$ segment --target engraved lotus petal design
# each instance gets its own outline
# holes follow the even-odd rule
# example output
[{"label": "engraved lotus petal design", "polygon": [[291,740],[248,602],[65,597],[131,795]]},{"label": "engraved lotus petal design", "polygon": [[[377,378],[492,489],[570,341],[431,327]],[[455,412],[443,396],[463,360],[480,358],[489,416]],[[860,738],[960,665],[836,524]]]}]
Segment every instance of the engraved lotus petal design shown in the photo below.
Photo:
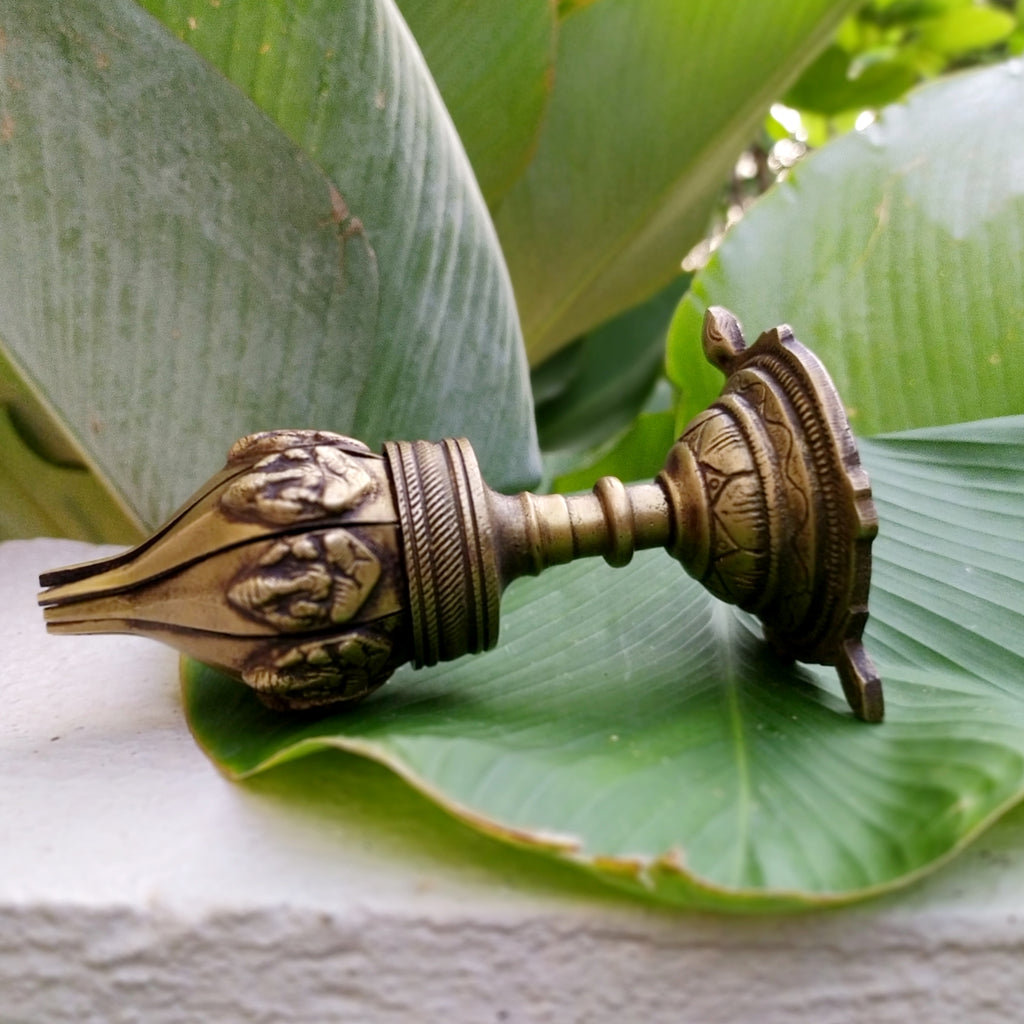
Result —
[{"label": "engraved lotus petal design", "polygon": [[354,616],[371,592],[380,575],[380,563],[370,549],[351,531],[339,528],[284,537],[272,543],[256,562],[242,570],[228,588],[227,600],[243,614],[283,631],[297,631],[322,628],[347,622]]},{"label": "engraved lotus petal design", "polygon": [[146,543],[111,559],[43,574],[40,600],[51,632],[130,632],[150,636],[235,674],[273,707],[299,709],[358,700],[378,687],[405,661],[419,668],[487,649],[497,642],[501,592],[512,579],[581,557],[600,555],[612,566],[624,566],[638,549],[662,546],[714,595],[760,617],[767,640],[783,655],[836,667],[852,710],[865,721],[882,720],[882,685],[862,643],[871,570],[870,546],[878,525],[867,479],[837,393],[822,364],[783,326],[765,332],[748,348],[738,323],[728,311],[712,306],[704,320],[705,355],[727,378],[720,397],[686,427],[655,482],[627,487],[611,476],[598,481],[590,495],[501,495],[487,488],[467,440],[388,442],[379,456],[352,438],[317,430],[283,430],[251,435],[233,445],[224,468]]}]

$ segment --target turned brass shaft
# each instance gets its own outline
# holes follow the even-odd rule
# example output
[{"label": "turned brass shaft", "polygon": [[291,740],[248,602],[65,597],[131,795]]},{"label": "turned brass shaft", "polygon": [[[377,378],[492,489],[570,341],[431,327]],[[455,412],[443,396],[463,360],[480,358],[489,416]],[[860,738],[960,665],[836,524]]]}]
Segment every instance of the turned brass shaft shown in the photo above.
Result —
[{"label": "turned brass shaft", "polygon": [[672,526],[667,496],[658,484],[636,484],[626,487],[616,477],[608,476],[599,479],[591,493],[567,496],[559,494],[538,495],[527,492],[514,496],[491,494],[492,507],[501,532],[499,546],[503,555],[503,571],[508,580],[523,575],[537,575],[546,568],[586,557],[601,556],[612,568],[629,564],[635,551],[667,546]]}]

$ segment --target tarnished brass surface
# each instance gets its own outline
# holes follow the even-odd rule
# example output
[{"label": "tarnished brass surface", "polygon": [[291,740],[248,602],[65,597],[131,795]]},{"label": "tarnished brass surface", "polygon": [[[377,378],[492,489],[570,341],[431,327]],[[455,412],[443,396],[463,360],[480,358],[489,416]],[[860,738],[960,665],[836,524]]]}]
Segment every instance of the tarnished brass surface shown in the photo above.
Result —
[{"label": "tarnished brass surface", "polygon": [[838,395],[821,363],[782,326],[766,332],[749,349],[732,314],[713,306],[705,317],[703,341],[707,358],[728,377],[719,399],[687,426],[655,482],[627,487],[611,476],[599,480],[592,493],[579,495],[501,495],[487,488],[467,440],[388,442],[379,456],[355,439],[316,430],[285,430],[252,435],[234,444],[224,468],[148,541],[115,557],[42,575],[46,624],[53,633],[127,632],[149,636],[234,674],[276,708],[305,708],[358,700],[381,685],[405,661],[420,667],[490,648],[497,642],[500,594],[512,579],[581,557],[600,555],[612,566],[625,565],[636,550],[663,546],[714,595],[759,616],[768,641],[785,657],[836,666],[852,711],[868,722],[883,718],[882,683],[862,645],[870,577],[870,546],[879,526],[870,490]]}]

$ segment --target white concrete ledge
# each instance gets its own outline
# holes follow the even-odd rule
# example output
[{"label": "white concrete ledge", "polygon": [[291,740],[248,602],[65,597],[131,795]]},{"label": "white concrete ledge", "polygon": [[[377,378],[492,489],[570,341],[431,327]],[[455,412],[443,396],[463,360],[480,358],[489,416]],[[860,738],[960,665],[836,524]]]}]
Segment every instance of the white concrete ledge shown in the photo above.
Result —
[{"label": "white concrete ledge", "polygon": [[1011,815],[950,866],[905,893],[849,910],[776,918],[715,917],[647,907],[541,857],[509,850],[458,825],[378,767],[339,755],[318,757],[313,787],[288,766],[242,787],[222,779],[193,744],[182,719],[174,653],[133,638],[47,638],[35,602],[38,571],[101,553],[71,541],[0,544],[0,1001],[0,1022],[22,1022],[382,1022],[731,1022],[843,1024],[854,1021],[995,1024],[1024,1019],[1024,811]]}]

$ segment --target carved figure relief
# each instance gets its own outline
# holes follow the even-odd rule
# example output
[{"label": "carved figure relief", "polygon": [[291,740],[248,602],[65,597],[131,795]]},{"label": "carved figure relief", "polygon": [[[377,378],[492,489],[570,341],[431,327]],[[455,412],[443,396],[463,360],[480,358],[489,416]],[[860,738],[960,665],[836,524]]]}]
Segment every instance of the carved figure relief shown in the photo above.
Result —
[{"label": "carved figure relief", "polygon": [[233,519],[277,525],[289,525],[343,512],[355,507],[374,492],[374,480],[360,461],[333,445],[288,448],[268,455],[255,464],[252,469],[230,484],[220,499],[221,510]]},{"label": "carved figure relief", "polygon": [[373,552],[352,533],[342,528],[326,531],[283,537],[274,542],[256,563],[239,573],[228,588],[228,601],[240,612],[275,629],[292,632],[318,629],[349,621],[361,607],[379,579],[382,567]]},{"label": "carved figure relief", "polygon": [[388,664],[392,651],[391,644],[386,637],[364,631],[350,631],[341,636],[312,640],[289,648],[272,660],[247,668],[243,673],[243,680],[260,693],[269,704],[295,709],[314,707],[340,699],[355,700],[376,689],[388,679],[393,669]]},{"label": "carved figure relief", "polygon": [[230,448],[227,457],[227,466],[251,463],[270,454],[282,452],[288,449],[324,445],[332,446],[354,454],[372,454],[371,449],[360,440],[334,432],[314,429],[279,429],[250,434],[238,439]]}]

